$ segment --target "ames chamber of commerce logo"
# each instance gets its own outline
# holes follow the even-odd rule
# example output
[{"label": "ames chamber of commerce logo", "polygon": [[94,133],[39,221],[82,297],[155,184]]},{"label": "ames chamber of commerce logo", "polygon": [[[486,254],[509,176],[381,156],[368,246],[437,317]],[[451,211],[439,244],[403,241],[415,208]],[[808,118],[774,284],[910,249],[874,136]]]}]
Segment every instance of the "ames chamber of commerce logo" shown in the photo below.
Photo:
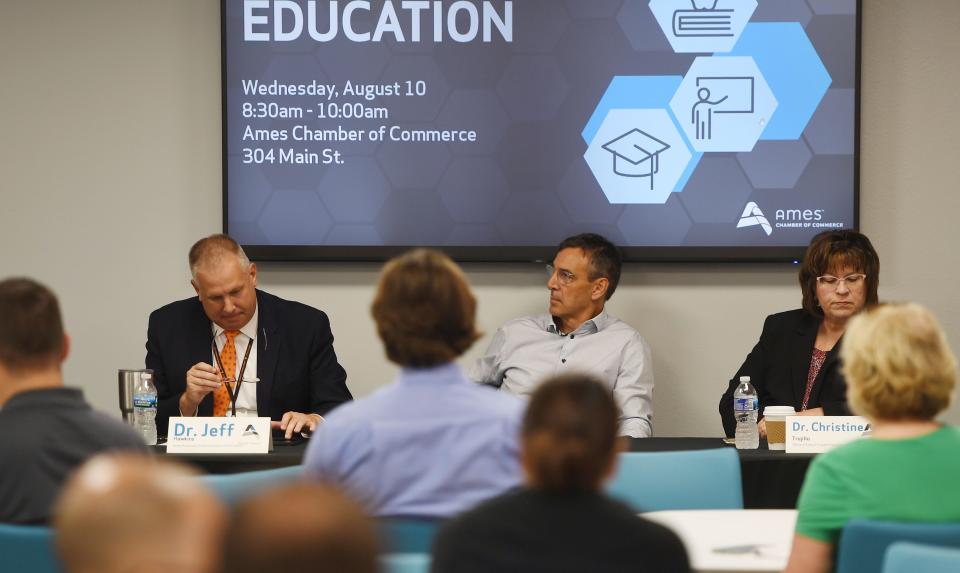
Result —
[{"label": "ames chamber of commerce logo", "polygon": [[775,229],[841,229],[849,227],[843,221],[827,221],[825,215],[826,209],[777,209],[773,214],[773,224],[767,217],[755,201],[746,204],[736,225],[738,229],[754,227],[760,227],[767,236],[771,235]]},{"label": "ames chamber of commerce logo", "polygon": [[738,229],[747,227],[760,226],[766,234],[768,236],[772,234],[773,230],[768,220],[758,205],[754,202],[748,202],[745,207],[737,224]]}]

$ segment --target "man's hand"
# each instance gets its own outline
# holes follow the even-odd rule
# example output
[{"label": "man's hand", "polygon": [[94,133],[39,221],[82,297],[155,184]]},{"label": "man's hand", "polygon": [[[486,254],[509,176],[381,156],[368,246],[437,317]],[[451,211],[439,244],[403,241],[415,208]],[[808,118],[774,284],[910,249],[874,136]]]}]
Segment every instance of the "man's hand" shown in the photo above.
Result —
[{"label": "man's hand", "polygon": [[279,429],[285,431],[285,439],[290,440],[294,433],[299,433],[307,428],[312,432],[316,430],[317,425],[322,421],[322,417],[318,414],[307,414],[290,411],[285,413],[280,421],[272,421],[270,426],[274,429]]},{"label": "man's hand", "polygon": [[765,422],[765,418],[764,418],[759,421],[758,426],[759,437],[762,438],[766,438],[767,434]]},{"label": "man's hand", "polygon": [[192,366],[186,375],[186,388],[179,401],[181,415],[194,416],[201,401],[206,395],[218,389],[222,383],[220,375],[214,367],[206,363],[201,362]]}]

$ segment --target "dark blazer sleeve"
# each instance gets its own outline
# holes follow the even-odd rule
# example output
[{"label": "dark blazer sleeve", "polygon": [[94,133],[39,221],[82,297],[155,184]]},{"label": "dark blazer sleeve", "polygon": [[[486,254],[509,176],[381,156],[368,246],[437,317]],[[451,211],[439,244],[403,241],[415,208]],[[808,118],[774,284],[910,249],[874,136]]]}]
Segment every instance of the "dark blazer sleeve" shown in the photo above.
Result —
[{"label": "dark blazer sleeve", "polygon": [[[762,383],[762,375],[766,368],[767,363],[775,353],[773,349],[776,329],[774,315],[766,317],[760,338],[732,379],[728,383],[728,388],[721,398],[719,404],[719,412],[726,437],[734,437],[736,426],[733,408],[733,397],[741,376],[750,376],[752,384],[757,390],[759,396]],[[762,412],[763,404],[761,400],[760,407]]]},{"label": "dark blazer sleeve", "polygon": [[342,403],[352,400],[352,396],[346,385],[347,376],[344,369],[339,363],[333,347],[333,336],[327,315],[320,310],[314,333],[313,343],[310,350],[309,370],[310,384],[310,407],[312,412],[324,415]]},{"label": "dark blazer sleeve", "polygon": [[[169,417],[179,415],[179,400],[184,388],[174,388],[171,382],[171,373],[167,371],[161,348],[162,342],[158,315],[155,310],[149,317],[147,334],[145,368],[153,370],[153,378],[158,394],[158,407],[157,417],[159,434],[166,435],[165,431]],[[160,432],[160,424],[162,423],[164,431]]]},{"label": "dark blazer sleeve", "polygon": [[[733,396],[741,376],[749,376],[757,392],[761,416],[764,408],[769,405],[789,405],[800,411],[805,390],[808,371],[819,324],[818,320],[801,310],[795,310],[768,316],[759,340],[733,378],[729,381],[727,390],[721,398],[719,405],[719,411],[726,436],[734,436],[736,424],[733,414]],[[828,354],[815,381],[807,408],[823,407],[825,415],[850,415],[846,400],[846,386],[839,360],[839,342]]]}]

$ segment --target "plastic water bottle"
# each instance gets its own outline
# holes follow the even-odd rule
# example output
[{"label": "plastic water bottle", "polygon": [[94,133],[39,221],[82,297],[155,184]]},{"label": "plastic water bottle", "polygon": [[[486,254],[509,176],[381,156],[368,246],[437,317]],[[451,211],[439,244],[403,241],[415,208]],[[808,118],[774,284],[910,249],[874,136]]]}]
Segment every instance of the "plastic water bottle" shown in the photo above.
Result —
[{"label": "plastic water bottle", "polygon": [[758,420],[758,400],[756,391],[750,382],[750,376],[740,376],[739,383],[734,395],[734,413],[737,424],[735,435],[735,444],[737,449],[757,449],[759,445]]},{"label": "plastic water bottle", "polygon": [[155,445],[157,441],[156,419],[157,405],[157,391],[152,382],[152,375],[148,373],[142,373],[134,391],[134,427],[143,437],[147,445]]}]

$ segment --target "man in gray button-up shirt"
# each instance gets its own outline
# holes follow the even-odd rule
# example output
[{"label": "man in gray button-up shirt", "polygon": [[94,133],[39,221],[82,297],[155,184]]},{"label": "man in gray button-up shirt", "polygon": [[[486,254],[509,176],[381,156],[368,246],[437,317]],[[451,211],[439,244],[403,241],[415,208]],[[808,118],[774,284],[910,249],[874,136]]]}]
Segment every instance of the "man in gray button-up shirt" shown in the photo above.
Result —
[{"label": "man in gray button-up shirt", "polygon": [[524,317],[507,322],[496,333],[486,352],[473,366],[469,376],[476,382],[489,384],[516,395],[529,395],[547,376],[576,370],[597,376],[610,387],[621,410],[620,434],[634,437],[649,437],[652,433],[652,391],[654,383],[649,346],[636,330],[606,312],[604,306],[615,290],[620,276],[621,259],[616,247],[598,234],[582,234],[563,240],[552,264],[548,266],[549,314]]}]

